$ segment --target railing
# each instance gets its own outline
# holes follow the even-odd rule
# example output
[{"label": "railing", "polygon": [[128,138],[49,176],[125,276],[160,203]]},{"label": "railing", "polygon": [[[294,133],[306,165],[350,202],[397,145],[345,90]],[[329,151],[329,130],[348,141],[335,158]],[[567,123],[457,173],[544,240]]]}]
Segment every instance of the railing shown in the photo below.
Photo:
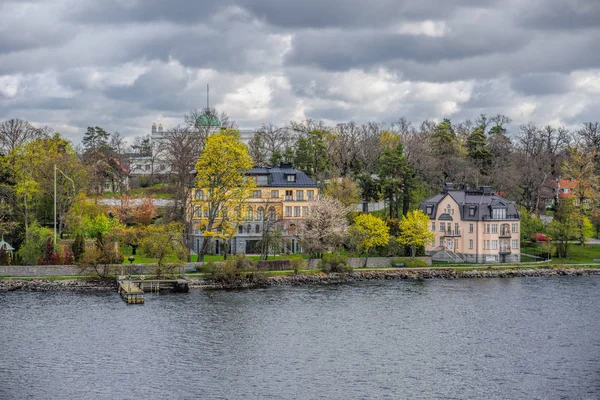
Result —
[{"label": "railing", "polygon": [[442,236],[451,236],[449,237],[461,236],[460,229],[456,229],[458,230],[447,230],[442,232]]},{"label": "railing", "polygon": [[516,214],[508,214],[501,218],[495,218],[492,216],[483,216],[482,219],[485,220],[518,220],[519,218],[520,217]]},{"label": "railing", "polygon": [[500,246],[499,251],[500,254],[510,254],[511,252],[511,247],[509,246]]},{"label": "railing", "polygon": [[509,238],[511,237],[511,233],[510,230],[501,230],[499,236],[501,238]]}]

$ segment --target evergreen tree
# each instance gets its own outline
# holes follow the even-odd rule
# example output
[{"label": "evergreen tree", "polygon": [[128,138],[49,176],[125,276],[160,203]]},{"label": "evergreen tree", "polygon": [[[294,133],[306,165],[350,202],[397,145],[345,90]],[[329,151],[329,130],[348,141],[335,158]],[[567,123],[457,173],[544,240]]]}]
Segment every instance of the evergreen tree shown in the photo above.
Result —
[{"label": "evergreen tree", "polygon": [[488,175],[491,162],[491,154],[487,144],[484,126],[477,126],[467,138],[467,157],[476,165],[477,165],[482,175]]}]

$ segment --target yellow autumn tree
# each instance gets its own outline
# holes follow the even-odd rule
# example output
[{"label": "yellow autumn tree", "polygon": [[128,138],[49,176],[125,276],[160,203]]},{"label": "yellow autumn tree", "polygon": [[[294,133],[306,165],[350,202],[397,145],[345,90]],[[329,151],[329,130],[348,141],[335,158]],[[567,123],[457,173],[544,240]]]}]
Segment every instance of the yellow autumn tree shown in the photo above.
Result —
[{"label": "yellow autumn tree", "polygon": [[245,171],[252,167],[252,160],[248,153],[247,146],[240,141],[239,136],[235,130],[227,130],[211,135],[207,139],[204,151],[199,158],[196,164],[196,188],[203,191],[202,199],[197,204],[203,208],[198,228],[202,231],[204,239],[198,257],[202,260],[208,248],[208,243],[211,238],[217,237],[229,240],[234,236],[238,223],[244,219],[241,211],[255,185],[253,181],[246,178]]},{"label": "yellow autumn tree", "polygon": [[397,241],[403,246],[407,246],[411,248],[411,258],[414,258],[416,254],[416,250],[418,246],[426,246],[435,239],[435,234],[429,230],[429,217],[420,210],[414,210],[408,212],[401,220],[399,226],[400,233],[397,237]]},{"label": "yellow autumn tree", "polygon": [[366,268],[367,264],[369,251],[376,247],[387,245],[390,237],[389,232],[389,228],[383,220],[371,214],[361,214],[356,217],[353,225],[348,230],[351,242],[355,245],[359,252],[365,252],[366,254],[364,265]]}]

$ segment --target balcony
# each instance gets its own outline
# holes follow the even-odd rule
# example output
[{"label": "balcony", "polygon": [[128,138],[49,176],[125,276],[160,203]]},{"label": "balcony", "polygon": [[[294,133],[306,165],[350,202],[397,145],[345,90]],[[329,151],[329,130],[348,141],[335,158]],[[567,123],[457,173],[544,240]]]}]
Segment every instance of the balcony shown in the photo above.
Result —
[{"label": "balcony", "polygon": [[511,247],[509,246],[500,246],[499,250],[499,254],[511,254]]},{"label": "balcony", "polygon": [[511,234],[510,230],[500,230],[499,237],[500,238],[511,238]]},{"label": "balcony", "polygon": [[442,231],[441,234],[442,236],[449,237],[457,237],[461,236],[460,228],[455,230],[450,230]]}]

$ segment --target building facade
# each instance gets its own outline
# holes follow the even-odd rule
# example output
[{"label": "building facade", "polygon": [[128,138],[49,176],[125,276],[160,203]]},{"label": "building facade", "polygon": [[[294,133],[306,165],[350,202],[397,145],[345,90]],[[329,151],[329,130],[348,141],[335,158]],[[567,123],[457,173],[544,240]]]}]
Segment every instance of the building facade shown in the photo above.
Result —
[{"label": "building facade", "polygon": [[520,261],[520,218],[515,204],[494,193],[489,186],[483,186],[478,189],[455,190],[451,184],[446,184],[443,192],[422,202],[419,207],[430,219],[430,230],[435,233],[435,240],[426,249],[427,254],[431,255],[434,260],[460,261],[478,263],[507,263]]},{"label": "building facade", "polygon": [[[237,232],[234,238],[229,242],[229,252],[233,254],[259,254],[265,232],[281,231],[281,245],[278,252],[283,253],[297,253],[303,251],[295,235],[297,224],[308,214],[310,204],[318,197],[318,185],[304,173],[292,167],[288,164],[283,164],[278,167],[256,167],[247,171],[246,175],[255,181],[256,187],[247,201],[243,211],[244,221],[237,226]],[[204,239],[201,232],[197,227],[202,217],[208,215],[208,208],[203,206],[207,194],[201,189],[196,189],[192,192],[194,197],[191,221],[193,228],[192,250],[199,252]],[[209,253],[216,254],[221,254],[223,245],[222,240],[214,239],[209,245]]]}]

